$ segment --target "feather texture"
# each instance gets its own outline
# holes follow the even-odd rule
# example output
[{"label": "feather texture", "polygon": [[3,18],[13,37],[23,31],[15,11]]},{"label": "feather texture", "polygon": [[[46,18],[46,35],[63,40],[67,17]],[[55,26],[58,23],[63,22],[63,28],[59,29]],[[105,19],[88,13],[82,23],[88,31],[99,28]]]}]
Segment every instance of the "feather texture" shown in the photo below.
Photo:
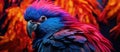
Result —
[{"label": "feather texture", "polygon": [[96,20],[98,20],[96,18],[100,15],[101,11],[99,10],[103,7],[96,1],[98,0],[55,0],[55,4],[61,7],[69,13],[76,18],[81,22],[83,23],[92,24],[96,26],[98,29],[99,27],[99,26]]},{"label": "feather texture", "polygon": [[[39,31],[37,35],[45,35],[41,38],[37,37],[33,42],[33,44],[34,48],[38,51],[36,52],[111,52],[112,48],[110,41],[108,40],[104,37],[103,37],[96,27],[96,26],[91,25],[89,24],[85,24],[82,22],[81,22],[59,7],[53,4],[51,4],[51,2],[46,1],[42,0],[41,1],[37,1],[32,4],[32,5],[27,8],[25,15],[25,19],[30,20],[38,19],[43,15],[47,17],[47,20],[46,20],[39,25],[38,26],[37,30],[36,31],[38,30]],[[35,14],[36,14],[37,12],[39,17],[35,17],[37,16],[33,14]],[[36,12],[32,12],[32,10],[38,11]],[[30,13],[33,13],[32,17],[30,14]],[[30,17],[32,18],[29,18]],[[48,50],[50,51],[47,51]]]},{"label": "feather texture", "polygon": [[[63,29],[59,31],[49,37],[50,38],[42,39],[40,42],[38,39],[38,42],[32,46],[36,46],[34,47],[37,48],[38,52],[67,52],[65,51],[70,52],[93,52],[91,51],[96,52],[110,52],[111,47],[112,48],[110,44],[109,45],[110,42],[100,34],[95,34],[99,32],[93,32],[94,34],[89,33],[91,34],[81,31],[83,30],[73,29]],[[50,51],[45,51],[48,50]]]}]

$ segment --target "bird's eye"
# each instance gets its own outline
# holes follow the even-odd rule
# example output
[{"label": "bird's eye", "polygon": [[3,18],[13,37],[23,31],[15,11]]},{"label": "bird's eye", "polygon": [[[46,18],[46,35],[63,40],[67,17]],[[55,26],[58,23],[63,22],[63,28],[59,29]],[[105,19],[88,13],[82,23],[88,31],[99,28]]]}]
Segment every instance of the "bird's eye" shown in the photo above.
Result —
[{"label": "bird's eye", "polygon": [[47,21],[47,17],[45,16],[41,16],[39,20],[41,22],[45,21],[46,19]]}]

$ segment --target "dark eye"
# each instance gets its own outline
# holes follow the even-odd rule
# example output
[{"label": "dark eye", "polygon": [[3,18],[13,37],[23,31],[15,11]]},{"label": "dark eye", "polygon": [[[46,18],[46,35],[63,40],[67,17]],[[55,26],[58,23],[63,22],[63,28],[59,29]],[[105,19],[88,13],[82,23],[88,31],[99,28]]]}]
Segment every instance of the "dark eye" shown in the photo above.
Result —
[{"label": "dark eye", "polygon": [[42,22],[48,19],[47,18],[46,16],[41,16],[39,20],[41,21],[39,22]]}]

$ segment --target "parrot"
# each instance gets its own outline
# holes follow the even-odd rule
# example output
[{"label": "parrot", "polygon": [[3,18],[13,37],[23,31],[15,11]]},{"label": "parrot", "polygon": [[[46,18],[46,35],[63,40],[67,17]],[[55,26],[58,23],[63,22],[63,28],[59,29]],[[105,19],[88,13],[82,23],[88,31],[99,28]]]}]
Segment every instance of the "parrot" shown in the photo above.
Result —
[{"label": "parrot", "polygon": [[39,0],[41,1],[36,1],[31,4],[31,5],[27,7],[26,11],[24,13],[24,18],[27,22],[27,27],[26,25],[28,35],[31,39],[32,37],[32,32],[36,33],[35,34],[35,38],[34,36],[32,43],[32,46],[35,52],[112,52],[113,50],[111,42],[101,34],[97,28],[93,25],[79,22],[76,18],[72,16],[67,12],[58,6],[53,4],[52,2],[45,0]]}]

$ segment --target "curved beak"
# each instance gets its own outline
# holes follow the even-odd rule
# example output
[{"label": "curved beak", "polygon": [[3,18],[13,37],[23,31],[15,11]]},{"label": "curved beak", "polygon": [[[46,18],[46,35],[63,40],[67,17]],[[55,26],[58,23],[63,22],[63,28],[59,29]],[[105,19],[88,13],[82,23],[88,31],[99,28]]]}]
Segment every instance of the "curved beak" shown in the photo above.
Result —
[{"label": "curved beak", "polygon": [[38,24],[34,23],[30,22],[32,21],[28,21],[27,26],[27,32],[29,37],[32,38],[32,33],[35,29],[36,31],[37,25]]}]

